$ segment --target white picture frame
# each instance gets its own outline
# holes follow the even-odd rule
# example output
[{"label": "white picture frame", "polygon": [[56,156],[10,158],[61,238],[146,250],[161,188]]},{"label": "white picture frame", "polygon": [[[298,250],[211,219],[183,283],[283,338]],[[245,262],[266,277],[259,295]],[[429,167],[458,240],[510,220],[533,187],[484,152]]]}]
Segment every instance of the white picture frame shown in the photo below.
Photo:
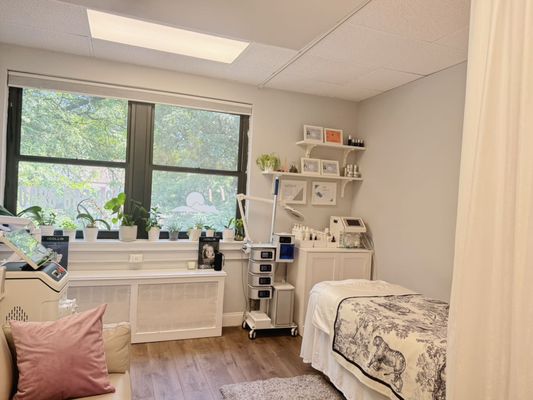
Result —
[{"label": "white picture frame", "polygon": [[303,180],[281,180],[280,185],[280,199],[282,203],[289,204],[307,204],[307,181]]},{"label": "white picture frame", "polygon": [[338,161],[330,160],[321,160],[321,175],[328,176],[340,176],[339,163]]},{"label": "white picture frame", "polygon": [[305,142],[314,143],[323,143],[324,139],[324,131],[323,127],[308,125],[304,125],[303,128],[303,138]]},{"label": "white picture frame", "polygon": [[302,174],[313,175],[321,175],[321,160],[319,159],[308,158],[302,157],[301,160],[301,172]]},{"label": "white picture frame", "polygon": [[334,206],[336,205],[337,191],[337,182],[320,182],[316,181],[312,182],[311,197],[311,205],[319,205]]}]

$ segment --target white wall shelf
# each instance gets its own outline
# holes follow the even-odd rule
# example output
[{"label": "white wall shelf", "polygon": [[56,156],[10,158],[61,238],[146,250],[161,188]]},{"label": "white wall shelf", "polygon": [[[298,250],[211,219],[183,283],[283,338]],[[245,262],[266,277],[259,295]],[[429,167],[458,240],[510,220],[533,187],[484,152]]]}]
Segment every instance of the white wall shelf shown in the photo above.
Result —
[{"label": "white wall shelf", "polygon": [[345,145],[339,145],[328,143],[317,143],[305,141],[300,141],[295,143],[305,149],[305,157],[310,158],[313,149],[317,147],[338,149],[343,151],[343,159],[342,166],[345,166],[347,163],[347,158],[350,153],[356,151],[363,151],[367,149],[365,147],[361,147]]},{"label": "white wall shelf", "polygon": [[271,172],[262,172],[263,175],[268,176],[288,177],[300,179],[305,179],[312,178],[316,179],[337,181],[341,182],[341,197],[344,197],[345,189],[348,183],[356,181],[360,181],[364,180],[361,178],[338,176],[332,176],[316,174],[300,173],[282,172],[276,171]]}]

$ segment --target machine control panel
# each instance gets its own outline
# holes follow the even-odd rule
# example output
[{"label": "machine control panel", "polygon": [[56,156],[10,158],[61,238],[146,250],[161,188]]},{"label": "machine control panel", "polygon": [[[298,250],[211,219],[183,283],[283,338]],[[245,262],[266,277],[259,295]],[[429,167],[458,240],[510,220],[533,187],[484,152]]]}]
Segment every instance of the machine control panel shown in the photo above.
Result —
[{"label": "machine control panel", "polygon": [[[45,274],[55,281],[59,282],[66,276],[67,272],[65,268],[58,264],[54,262],[49,262],[40,267],[38,271]],[[8,262],[2,265],[5,266],[7,271],[12,272],[22,272],[35,273],[36,271],[29,265],[25,262]]]}]

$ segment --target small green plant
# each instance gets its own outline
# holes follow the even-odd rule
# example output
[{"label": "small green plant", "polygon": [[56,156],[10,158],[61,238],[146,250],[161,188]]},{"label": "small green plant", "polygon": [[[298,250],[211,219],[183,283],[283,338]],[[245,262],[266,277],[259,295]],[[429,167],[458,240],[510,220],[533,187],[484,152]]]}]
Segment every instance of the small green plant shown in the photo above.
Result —
[{"label": "small green plant", "polygon": [[242,219],[239,218],[234,220],[235,234],[235,240],[240,241],[244,240],[245,233],[244,230],[244,224]]},{"label": "small green plant", "polygon": [[44,210],[39,206],[32,206],[23,210],[16,215],[21,216],[26,216],[33,220],[37,225],[42,226],[53,225],[56,223],[57,215],[54,211],[48,210]]},{"label": "small green plant", "polygon": [[234,227],[236,219],[235,218],[231,218],[225,225],[224,223],[224,228],[227,229],[232,229],[230,228]]},{"label": "small green plant", "polygon": [[140,205],[142,204],[135,200],[130,200],[132,210],[131,214],[125,212],[125,208],[127,200],[125,193],[119,193],[116,197],[109,200],[104,206],[104,208],[112,213],[112,215],[116,215],[112,219],[113,224],[120,223],[121,226],[132,226],[136,225],[137,221],[142,219],[146,217],[147,213],[146,209]]},{"label": "small green plant", "polygon": [[181,227],[179,221],[175,218],[168,220],[165,224],[166,229],[170,232],[179,232]]},{"label": "small green plant", "polygon": [[269,153],[271,154],[263,154],[259,156],[256,160],[256,163],[259,168],[264,171],[267,170],[274,170],[274,171],[279,169],[281,165],[281,162],[278,156],[274,153]]},{"label": "small green plant", "polygon": [[215,230],[215,228],[213,226],[209,225],[205,225],[204,224],[203,229],[208,230]]},{"label": "small green plant", "polygon": [[88,208],[84,203],[92,203],[97,210],[98,208],[92,199],[84,199],[78,203],[77,208],[77,213],[76,219],[82,221],[85,227],[90,228],[96,228],[98,225],[98,223],[103,224],[109,231],[111,228],[109,223],[103,219],[99,218],[95,218]]},{"label": "small green plant", "polygon": [[161,223],[161,212],[159,212],[158,207],[152,207],[150,210],[148,217],[145,220],[146,224],[145,228],[147,232],[152,228],[157,228],[161,229],[162,228]]},{"label": "small green plant", "polygon": [[76,224],[71,218],[65,217],[60,224],[60,228],[64,230],[75,230],[77,229],[77,225]]}]

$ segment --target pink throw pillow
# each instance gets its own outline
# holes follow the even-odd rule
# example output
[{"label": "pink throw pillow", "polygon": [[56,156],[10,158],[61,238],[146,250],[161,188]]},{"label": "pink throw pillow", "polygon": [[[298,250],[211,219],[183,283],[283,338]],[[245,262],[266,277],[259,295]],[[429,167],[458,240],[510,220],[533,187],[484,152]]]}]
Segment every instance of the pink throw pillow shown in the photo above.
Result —
[{"label": "pink throw pillow", "polygon": [[107,305],[102,305],[94,309],[55,321],[47,322],[28,322],[10,321],[16,351],[19,374],[18,390],[13,400],[56,400],[97,395],[114,392],[114,387],[110,384],[107,370],[102,332],[102,318]]}]

